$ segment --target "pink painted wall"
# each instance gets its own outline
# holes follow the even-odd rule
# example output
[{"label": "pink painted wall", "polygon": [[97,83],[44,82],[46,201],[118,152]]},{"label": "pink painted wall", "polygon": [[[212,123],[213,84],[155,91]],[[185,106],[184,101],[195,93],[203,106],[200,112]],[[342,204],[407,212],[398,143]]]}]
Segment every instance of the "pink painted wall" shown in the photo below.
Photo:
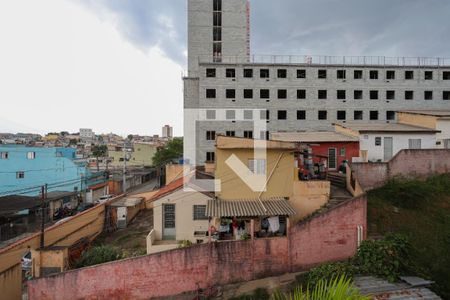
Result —
[{"label": "pink painted wall", "polygon": [[197,281],[202,287],[246,281],[303,269],[319,263],[351,257],[356,251],[357,225],[366,226],[366,199],[360,196],[315,218],[292,227],[288,238],[259,239],[254,241],[224,242],[198,245],[188,248],[174,250],[67,272],[55,276],[38,279],[28,282],[28,294],[30,300],[43,299],[148,299],[152,297],[168,296],[195,290]]},{"label": "pink painted wall", "polygon": [[406,177],[415,176],[423,177],[435,174],[450,173],[450,149],[418,149],[416,150],[402,150],[395,155],[388,163],[352,163],[351,168],[355,173],[355,175],[363,189],[368,190],[379,187],[385,184],[388,179],[397,176],[402,176]]}]

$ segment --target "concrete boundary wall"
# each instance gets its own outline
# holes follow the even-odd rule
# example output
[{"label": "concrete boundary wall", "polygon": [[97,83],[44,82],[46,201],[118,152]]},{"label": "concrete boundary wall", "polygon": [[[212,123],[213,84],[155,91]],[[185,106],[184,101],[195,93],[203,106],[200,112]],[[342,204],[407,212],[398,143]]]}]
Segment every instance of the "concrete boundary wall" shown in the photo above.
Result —
[{"label": "concrete boundary wall", "polygon": [[48,277],[34,280],[28,282],[28,294],[30,300],[43,299],[148,299],[155,297],[170,296],[186,292],[195,291],[197,282],[203,287],[240,282],[306,269],[312,266],[328,261],[340,260],[353,256],[357,250],[357,226],[366,227],[366,199],[364,195],[345,202],[322,214],[297,224],[290,229],[287,237],[283,237],[243,241],[223,242],[196,245],[188,248],[178,249],[71,271]]},{"label": "concrete boundary wall", "polygon": [[437,174],[450,173],[450,149],[404,149],[397,153],[389,162],[377,163],[352,163],[351,167],[362,188],[367,191],[384,185],[389,179],[400,176],[405,177],[425,177]]}]

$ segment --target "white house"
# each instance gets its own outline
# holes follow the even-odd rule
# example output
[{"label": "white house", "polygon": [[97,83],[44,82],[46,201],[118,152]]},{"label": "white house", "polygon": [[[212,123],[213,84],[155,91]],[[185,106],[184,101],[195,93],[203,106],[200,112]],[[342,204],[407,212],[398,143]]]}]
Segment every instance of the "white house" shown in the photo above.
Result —
[{"label": "white house", "polygon": [[376,123],[367,124],[357,123],[343,123],[339,124],[335,124],[336,131],[345,134],[358,137],[360,142],[360,156],[363,161],[388,161],[402,149],[431,149],[436,148],[436,134],[440,132],[434,129],[404,124],[394,123],[388,123],[384,124]]}]

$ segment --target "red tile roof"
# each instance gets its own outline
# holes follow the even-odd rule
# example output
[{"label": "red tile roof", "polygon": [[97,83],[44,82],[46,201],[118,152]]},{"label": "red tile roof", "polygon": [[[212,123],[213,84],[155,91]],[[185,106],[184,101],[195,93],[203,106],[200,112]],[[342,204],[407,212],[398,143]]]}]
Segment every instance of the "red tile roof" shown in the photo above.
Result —
[{"label": "red tile roof", "polygon": [[183,187],[184,181],[184,177],[182,177],[173,181],[167,185],[161,188],[156,194],[152,196],[150,200],[154,201],[155,200],[172,192],[179,189],[179,188]]}]

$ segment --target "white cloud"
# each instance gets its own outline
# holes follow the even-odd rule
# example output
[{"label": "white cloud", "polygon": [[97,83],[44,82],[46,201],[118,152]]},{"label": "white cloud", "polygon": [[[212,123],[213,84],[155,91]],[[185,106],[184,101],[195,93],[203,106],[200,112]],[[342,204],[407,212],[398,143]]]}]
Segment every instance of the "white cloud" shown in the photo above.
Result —
[{"label": "white cloud", "polygon": [[76,131],[81,127],[91,127],[97,132],[160,134],[161,127],[165,124],[173,124],[176,134],[182,135],[182,96],[181,67],[169,59],[156,47],[145,53],[122,38],[117,31],[113,21],[104,22],[78,4],[64,0],[48,0],[42,1],[24,0],[0,1],[0,132],[6,130],[12,124],[5,119],[13,121],[22,127],[35,129],[41,132],[61,130]]}]

